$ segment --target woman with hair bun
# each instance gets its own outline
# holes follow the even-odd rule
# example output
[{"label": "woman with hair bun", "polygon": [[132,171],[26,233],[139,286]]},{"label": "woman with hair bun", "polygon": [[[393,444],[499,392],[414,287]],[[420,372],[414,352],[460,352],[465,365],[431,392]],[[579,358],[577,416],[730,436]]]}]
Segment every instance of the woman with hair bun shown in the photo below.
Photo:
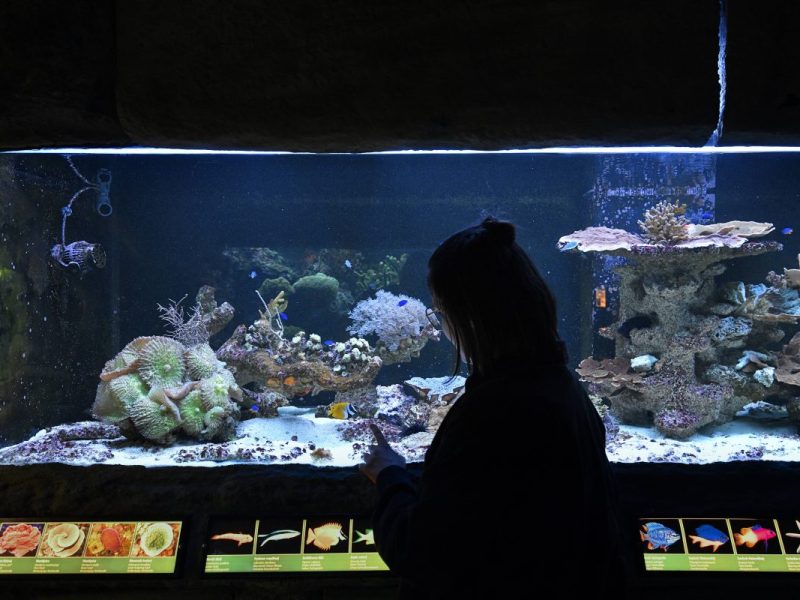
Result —
[{"label": "woman with hair bun", "polygon": [[[433,301],[428,317],[455,346],[454,375],[465,361],[469,369],[465,392],[446,414],[426,454],[421,481],[417,487],[406,470],[404,458],[391,449],[378,427],[371,425],[377,443],[366,452],[361,470],[376,485],[379,497],[373,523],[377,549],[392,571],[402,577],[401,598],[539,598],[568,597],[589,590],[592,599],[623,597],[625,588],[613,482],[606,455],[604,426],[582,386],[567,365],[566,349],[558,334],[555,298],[528,255],[516,242],[514,225],[488,217],[476,226],[457,232],[440,245],[430,258],[427,282]],[[491,437],[502,436],[502,447]]]}]

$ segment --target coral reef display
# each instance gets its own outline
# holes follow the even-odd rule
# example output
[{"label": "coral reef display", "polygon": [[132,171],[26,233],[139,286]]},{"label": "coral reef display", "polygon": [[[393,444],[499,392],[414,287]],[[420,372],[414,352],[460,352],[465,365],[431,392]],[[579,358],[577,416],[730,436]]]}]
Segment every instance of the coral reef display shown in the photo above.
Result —
[{"label": "coral reef display", "polygon": [[351,334],[360,336],[375,335],[377,339],[376,350],[386,365],[400,362],[406,362],[417,356],[430,339],[439,341],[440,333],[430,323],[426,316],[426,308],[423,303],[416,299],[405,295],[398,295],[379,289],[373,298],[359,302],[350,313],[352,323],[348,329]]},{"label": "coral reef display", "polygon": [[286,398],[316,394],[323,390],[341,391],[363,387],[374,379],[382,365],[382,360],[376,355],[367,340],[356,338],[343,341],[324,340],[317,334],[300,331],[290,338],[284,338],[281,314],[285,306],[281,291],[270,303],[265,302],[259,319],[249,326],[240,325],[229,339],[217,351],[218,358],[228,364],[235,373],[236,381],[242,386],[255,383],[264,389],[278,392]]},{"label": "coral reef display", "polygon": [[168,444],[175,441],[177,433],[204,440],[226,440],[232,437],[239,419],[239,405],[233,400],[242,401],[242,393],[232,375],[216,357],[212,349],[205,343],[186,348],[175,339],[158,336],[138,338],[126,345],[118,355],[106,363],[102,372],[92,412],[95,418],[118,426],[123,434],[133,439],[142,438],[160,444]]},{"label": "coral reef display", "polygon": [[735,221],[692,229],[675,216],[676,205],[662,203],[639,224],[648,232],[648,241],[626,231],[606,228],[589,228],[563,237],[558,241],[561,251],[599,252],[627,258],[626,264],[615,269],[620,278],[617,321],[600,332],[615,341],[615,358],[599,360],[590,357],[581,362],[577,371],[593,393],[603,398],[613,415],[624,423],[655,426],[664,435],[682,440],[708,424],[720,425],[730,421],[747,405],[773,395],[772,384],[776,363],[763,349],[769,344],[780,340],[784,335],[777,325],[787,321],[791,302],[779,289],[735,283],[717,286],[716,280],[726,269],[722,261],[780,250],[782,245],[773,241],[749,241],[747,237],[759,237],[773,230],[771,224]]}]

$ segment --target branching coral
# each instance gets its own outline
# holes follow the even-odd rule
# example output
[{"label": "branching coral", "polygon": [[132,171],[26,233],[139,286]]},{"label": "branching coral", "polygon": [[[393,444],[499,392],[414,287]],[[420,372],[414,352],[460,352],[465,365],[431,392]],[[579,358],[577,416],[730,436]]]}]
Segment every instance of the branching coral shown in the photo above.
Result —
[{"label": "branching coral", "polygon": [[671,244],[685,240],[689,237],[687,232],[688,222],[684,215],[686,207],[675,202],[674,204],[666,201],[661,201],[644,213],[644,221],[636,221],[650,241],[656,243],[667,243]]},{"label": "branching coral", "polygon": [[168,306],[157,305],[161,318],[166,324],[169,330],[169,336],[181,343],[189,347],[205,343],[214,335],[223,329],[234,316],[234,308],[226,302],[218,307],[215,297],[215,290],[210,286],[202,286],[198,292],[195,306],[190,309],[188,315],[185,314],[181,303],[185,300],[186,296],[177,301],[170,300]]},{"label": "branching coral", "polygon": [[385,360],[395,353],[402,352],[404,347],[413,348],[417,355],[428,339],[438,340],[438,333],[429,322],[426,316],[426,308],[422,302],[409,296],[393,294],[384,290],[378,290],[374,298],[361,301],[349,312],[352,323],[347,330],[352,334],[362,336],[375,334],[378,339],[378,350],[385,349],[386,357],[382,356]]}]

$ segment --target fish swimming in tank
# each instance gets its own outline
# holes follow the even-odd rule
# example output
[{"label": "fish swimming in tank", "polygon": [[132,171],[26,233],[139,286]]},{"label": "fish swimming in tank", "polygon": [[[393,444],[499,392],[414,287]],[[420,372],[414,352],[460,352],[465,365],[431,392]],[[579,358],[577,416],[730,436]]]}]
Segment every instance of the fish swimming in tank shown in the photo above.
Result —
[{"label": "fish swimming in tank", "polygon": [[357,410],[350,402],[338,402],[329,406],[328,410],[328,414],[331,418],[343,420],[357,416]]},{"label": "fish swimming in tank", "polygon": [[711,547],[714,553],[721,546],[729,541],[728,536],[714,526],[708,524],[704,524],[696,528],[696,535],[690,535],[689,537],[692,542],[698,544],[700,548],[704,548]]},{"label": "fish swimming in tank", "polygon": [[793,228],[789,227],[786,227],[781,230],[781,232],[782,234],[787,236],[792,234],[793,232]]},{"label": "fish swimming in tank", "polygon": [[649,522],[641,526],[643,527],[640,531],[640,540],[648,542],[647,548],[650,550],[661,548],[666,552],[670,546],[681,539],[680,535],[669,527],[657,522]]}]

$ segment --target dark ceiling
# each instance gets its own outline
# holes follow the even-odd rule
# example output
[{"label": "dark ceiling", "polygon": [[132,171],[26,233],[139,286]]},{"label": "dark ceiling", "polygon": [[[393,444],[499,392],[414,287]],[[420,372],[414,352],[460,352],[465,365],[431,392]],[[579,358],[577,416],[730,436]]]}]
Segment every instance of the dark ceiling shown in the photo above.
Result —
[{"label": "dark ceiling", "polygon": [[[705,144],[714,128],[718,112],[717,54],[718,0],[511,0],[507,1],[333,0],[4,0],[0,5],[0,147],[7,149],[74,146],[150,146],[322,151],[362,151],[415,148],[526,148],[558,145]],[[723,143],[800,143],[799,3],[791,0],[729,0],[728,93]]]}]

